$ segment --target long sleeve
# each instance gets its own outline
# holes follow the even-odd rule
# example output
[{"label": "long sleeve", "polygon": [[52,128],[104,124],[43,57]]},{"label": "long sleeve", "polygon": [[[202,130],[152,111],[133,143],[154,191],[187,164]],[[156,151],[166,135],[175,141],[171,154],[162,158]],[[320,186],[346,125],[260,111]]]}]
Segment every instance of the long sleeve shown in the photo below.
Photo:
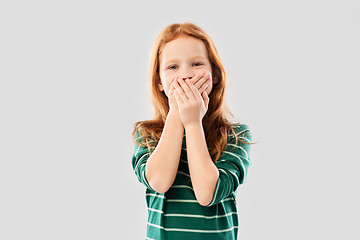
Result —
[{"label": "long sleeve", "polygon": [[[251,164],[249,156],[250,146],[249,144],[245,144],[238,141],[235,146],[236,138],[231,134],[229,134],[228,139],[228,144],[223,150],[220,157],[215,165],[216,165],[219,171],[219,177],[216,184],[214,193],[213,198],[208,207],[214,205],[215,205],[231,194],[236,191],[237,187],[241,184],[245,182],[248,171],[248,169]],[[243,124],[238,125],[234,125],[234,129],[239,139],[240,139],[244,142],[251,143],[252,139],[250,131],[247,125]]]},{"label": "long sleeve", "polygon": [[[144,146],[139,146],[134,143],[134,151],[132,155],[132,166],[136,176],[137,176],[138,180],[143,184],[149,189],[153,191],[154,191],[150,186],[145,176],[146,164],[148,159],[150,155],[148,147]],[[138,129],[137,128],[134,137],[136,142],[140,142],[140,135],[138,131]]]}]

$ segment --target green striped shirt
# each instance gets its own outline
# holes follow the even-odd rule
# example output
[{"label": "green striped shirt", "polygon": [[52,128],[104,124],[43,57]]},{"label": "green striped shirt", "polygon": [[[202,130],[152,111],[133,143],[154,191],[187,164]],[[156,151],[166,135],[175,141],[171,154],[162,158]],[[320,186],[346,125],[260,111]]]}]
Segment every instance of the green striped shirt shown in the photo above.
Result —
[{"label": "green striped shirt", "polygon": [[[237,239],[238,228],[239,224],[236,203],[236,190],[239,185],[245,182],[248,169],[251,164],[249,156],[250,145],[241,143],[239,140],[235,146],[235,139],[229,130],[228,137],[228,144],[223,150],[219,159],[215,164],[219,171],[219,178],[216,185],[212,201],[209,205],[205,206],[200,205],[197,201],[191,184],[189,181],[190,177],[187,160],[185,133],[183,139],[180,161],[177,174],[174,182],[170,189],[165,193],[158,193],[152,189],[145,177],[146,162],[149,157],[149,152],[147,147],[140,147],[134,144],[134,152],[132,155],[132,166],[139,181],[146,186],[146,202],[148,210],[147,235],[145,239],[166,240],[188,239],[195,240],[219,240],[224,239],[228,240]],[[245,142],[252,142],[250,131],[247,125],[243,124],[234,124],[233,127],[238,137]],[[138,140],[140,135],[136,130],[134,139]]]}]

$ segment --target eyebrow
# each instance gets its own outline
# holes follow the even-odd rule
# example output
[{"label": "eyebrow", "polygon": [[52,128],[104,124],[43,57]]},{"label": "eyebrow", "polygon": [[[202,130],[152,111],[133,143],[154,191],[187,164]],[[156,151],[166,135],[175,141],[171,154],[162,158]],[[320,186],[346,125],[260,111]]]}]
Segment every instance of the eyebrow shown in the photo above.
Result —
[{"label": "eyebrow", "polygon": [[[167,61],[164,63],[166,65],[172,62],[176,62],[178,60],[176,59],[172,59]],[[207,59],[205,57],[201,56],[195,56],[189,59],[193,60],[198,58]]]}]

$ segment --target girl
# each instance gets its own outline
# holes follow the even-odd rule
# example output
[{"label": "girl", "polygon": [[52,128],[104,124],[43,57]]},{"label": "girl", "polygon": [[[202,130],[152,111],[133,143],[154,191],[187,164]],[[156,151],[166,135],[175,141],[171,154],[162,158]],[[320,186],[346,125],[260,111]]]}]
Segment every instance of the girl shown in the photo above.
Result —
[{"label": "girl", "polygon": [[132,133],[134,138],[134,152],[132,156],[132,165],[138,180],[146,186],[146,201],[148,210],[147,239],[180,239],[203,240],[236,239],[239,225],[235,198],[237,187],[245,181],[250,163],[249,150],[251,136],[247,124],[231,123],[226,117],[226,113],[231,114],[224,105],[224,99],[226,80],[225,72],[216,49],[210,37],[199,27],[191,23],[169,25],[160,33],[153,47],[150,66],[152,99],[155,112],[154,120],[136,122]]}]

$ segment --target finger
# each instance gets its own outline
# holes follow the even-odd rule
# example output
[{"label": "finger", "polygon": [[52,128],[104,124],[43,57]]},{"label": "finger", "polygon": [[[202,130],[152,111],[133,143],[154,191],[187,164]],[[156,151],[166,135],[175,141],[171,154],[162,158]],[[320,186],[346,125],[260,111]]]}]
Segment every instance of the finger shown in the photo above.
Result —
[{"label": "finger", "polygon": [[170,86],[169,93],[168,93],[170,97],[173,93],[174,89],[174,82],[172,82],[172,84]]},{"label": "finger", "polygon": [[180,96],[179,97],[179,93],[175,90],[177,89],[174,90],[174,95],[177,102],[179,109],[181,104],[182,106],[183,102]]},{"label": "finger", "polygon": [[204,103],[207,110],[208,108],[209,102],[209,98],[206,91],[204,91],[202,95],[204,100]]},{"label": "finger", "polygon": [[192,93],[195,98],[196,99],[200,101],[201,101],[201,94],[197,88],[196,89],[195,85],[190,82],[188,83],[190,90],[191,88]]},{"label": "finger", "polygon": [[196,74],[190,79],[194,84],[194,85],[203,77],[205,73],[201,73],[203,74]]},{"label": "finger", "polygon": [[198,89],[200,89],[205,83],[206,85],[207,80],[211,78],[210,76],[212,75],[209,73],[205,73],[207,74],[203,74],[201,78],[197,81],[195,85],[197,88]]},{"label": "finger", "polygon": [[175,85],[178,79],[178,77],[175,77],[170,86],[169,92],[172,92],[170,91],[171,89],[173,93],[175,89]]},{"label": "finger", "polygon": [[200,85],[201,87],[201,82],[199,82],[202,78],[204,74],[204,73],[202,74],[197,74],[192,78],[190,80],[196,87],[197,88],[199,89]]},{"label": "finger", "polygon": [[[179,81],[178,81],[185,94],[187,98],[187,99],[191,100],[189,99],[195,99],[194,93],[193,92],[189,86],[191,83],[192,82],[188,82],[188,83],[184,81],[184,80],[180,78]],[[184,98],[183,100],[185,100]]]},{"label": "finger", "polygon": [[199,92],[202,93],[202,92],[207,90],[208,87],[209,89],[211,82],[209,77],[204,84],[199,88]]},{"label": "finger", "polygon": [[[181,98],[182,102],[184,102],[188,100],[188,98],[183,89],[180,85],[178,81],[175,81],[174,83],[175,91],[180,98]],[[180,80],[181,79],[182,81],[181,77],[180,79],[177,79]]]}]

